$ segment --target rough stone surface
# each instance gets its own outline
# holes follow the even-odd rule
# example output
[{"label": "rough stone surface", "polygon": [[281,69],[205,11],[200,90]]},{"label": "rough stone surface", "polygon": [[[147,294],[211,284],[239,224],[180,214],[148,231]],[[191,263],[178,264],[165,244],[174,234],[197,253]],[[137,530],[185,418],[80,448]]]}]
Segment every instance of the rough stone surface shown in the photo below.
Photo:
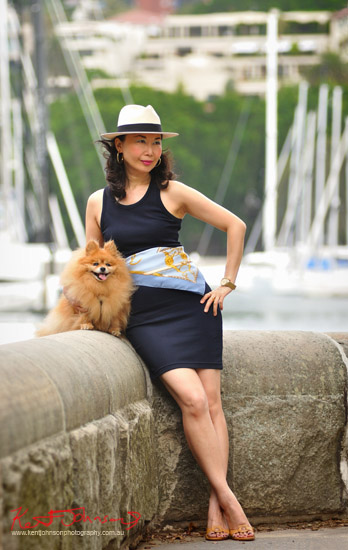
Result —
[{"label": "rough stone surface", "polygon": [[[346,492],[340,469],[340,458],[346,425],[346,412],[347,370],[338,347],[328,336],[309,332],[289,332],[227,331],[224,342],[224,368],[222,378],[222,395],[230,439],[230,454],[228,481],[248,513],[255,520],[322,516],[343,513],[347,508]],[[157,521],[166,523],[206,517],[208,488],[204,478],[193,460],[182,433],[180,411],[172,399],[166,395],[160,385],[156,384],[153,403],[155,423],[160,452],[159,465],[161,470],[162,490]]]},{"label": "rough stone surface", "polygon": [[[152,480],[157,478],[152,411],[146,396],[151,395],[148,375],[141,362],[128,343],[102,333],[80,331],[4,346],[0,350],[0,375],[3,382],[0,387],[0,454],[3,458],[0,462],[0,518],[2,513],[3,547],[7,550],[29,550],[39,548],[53,550],[97,549],[106,548],[110,550],[128,547],[139,539],[146,523],[155,515],[157,504],[157,486]],[[16,520],[13,530],[20,530],[27,523],[33,526],[37,523],[32,517],[49,515],[50,510],[66,510],[85,508],[85,519],[70,512],[54,519],[51,525],[41,527],[41,531],[51,530],[51,535],[11,535],[11,526],[18,507],[24,514],[20,524]],[[142,514],[139,523],[129,530],[132,511]],[[53,535],[56,530],[72,533],[67,535]],[[88,531],[97,531],[97,535],[89,536]],[[82,531],[85,536],[76,536],[77,531]],[[40,525],[31,531],[38,532]]]},{"label": "rough stone surface", "polygon": [[290,516],[311,515],[342,512],[346,505],[339,465],[339,458],[346,421],[346,404],[347,372],[340,352],[328,336],[307,332],[231,332],[225,342],[225,366],[223,379],[224,401],[230,434],[231,450],[231,467],[228,480],[251,516]]},{"label": "rough stone surface", "polygon": [[[153,481],[157,477],[152,412],[147,401],[142,401],[72,431],[68,434],[62,434],[26,448],[2,460],[2,468],[4,499],[4,549],[9,550],[61,550],[74,550],[80,548],[91,550],[104,548],[115,549],[126,547],[140,537],[145,525],[156,513],[157,503],[157,488]],[[22,507],[20,514],[27,513],[14,524],[12,531],[21,530],[28,521],[33,528],[36,523],[32,517],[48,515],[50,510],[64,510],[79,509],[74,512],[65,512],[62,518],[56,518],[50,526],[41,526],[42,531],[53,531],[62,530],[71,532],[82,531],[86,536],[68,535],[64,536],[54,535],[30,536],[10,535],[15,513],[10,511]],[[136,526],[129,529],[133,516],[127,514],[133,511],[141,513],[141,518]],[[99,535],[88,536],[89,531],[97,531]],[[113,534],[102,534],[107,531]]]},{"label": "rough stone surface", "polygon": [[[150,383],[148,374],[129,344],[102,333],[81,331],[0,347],[0,457],[0,512],[2,545],[7,550],[103,550],[119,550],[135,545],[147,525],[194,521],[204,522],[207,509],[209,487],[188,449],[183,432],[180,410],[160,382]],[[331,336],[305,332],[229,332],[225,333],[222,394],[230,438],[230,459],[228,479],[253,522],[347,515],[348,459],[347,436],[347,361],[342,348]],[[42,530],[65,530],[70,535],[11,536],[11,526],[15,513],[13,509],[28,510],[21,521],[23,525],[35,516],[48,515],[50,510],[84,509],[85,517],[74,517],[69,511]],[[126,512],[140,512],[141,518],[137,525],[127,530],[131,515]],[[14,528],[20,530],[18,521]]]},{"label": "rough stone surface", "polygon": [[[348,495],[348,423],[346,427],[346,432],[344,437],[343,442],[341,457],[341,463],[340,465],[342,478],[346,488],[346,492]],[[329,333],[328,336],[330,336],[334,341],[338,343],[340,349],[342,354],[342,358],[347,368],[348,373],[348,333]]]},{"label": "rough stone surface", "polygon": [[77,331],[1,346],[0,364],[2,383],[0,387],[0,458],[36,441],[64,430],[68,431],[141,399],[147,396],[147,384],[143,366],[129,344],[110,335],[96,331]]},{"label": "rough stone surface", "polygon": [[348,357],[348,333],[326,333],[341,346],[346,357]]},{"label": "rough stone surface", "polygon": [[[71,489],[72,463],[71,453],[68,444],[68,437],[66,433],[52,438],[48,439],[19,451],[13,455],[2,460],[4,512],[4,547],[9,550],[42,548],[55,550],[60,548],[60,537],[56,536],[39,537],[38,535],[29,536],[11,535],[11,528],[17,509],[22,518],[16,521],[12,531],[20,530],[26,533],[27,529],[20,529],[28,523],[33,526],[36,522],[31,519],[35,516],[48,515],[49,510],[68,509],[73,497]],[[59,522],[57,518],[48,529],[59,529]]]},{"label": "rough stone surface", "polygon": [[6,456],[23,447],[60,431],[64,428],[64,417],[61,399],[52,381],[42,373],[40,367],[35,364],[35,358],[25,357],[9,346],[1,346],[6,349],[1,351],[0,415],[0,458]]}]

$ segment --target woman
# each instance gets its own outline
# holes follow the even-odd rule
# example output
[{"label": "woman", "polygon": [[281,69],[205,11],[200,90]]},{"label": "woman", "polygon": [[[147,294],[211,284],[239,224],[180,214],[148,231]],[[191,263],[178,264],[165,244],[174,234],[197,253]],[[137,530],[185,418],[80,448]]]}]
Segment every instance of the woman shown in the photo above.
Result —
[{"label": "woman", "polygon": [[[206,539],[217,541],[230,537],[235,540],[254,540],[254,533],[241,506],[227,484],[228,434],[220,396],[220,372],[222,368],[222,331],[221,312],[225,298],[235,287],[235,281],[242,256],[245,225],[239,218],[193,189],[174,180],[168,154],[162,151],[162,139],[179,135],[162,131],[160,118],[151,106],[127,105],[120,111],[117,132],[103,134],[101,142],[105,148],[106,168],[108,186],[92,194],[88,201],[86,213],[86,239],[96,239],[101,245],[111,238],[126,258],[137,287],[132,303],[132,311],[127,330],[127,337],[147,365],[153,379],[159,377],[181,408],[186,439],[193,454],[209,481],[211,486]],[[218,288],[211,290],[184,251],[177,239],[182,220],[187,213],[227,233],[227,260],[224,278]]]}]

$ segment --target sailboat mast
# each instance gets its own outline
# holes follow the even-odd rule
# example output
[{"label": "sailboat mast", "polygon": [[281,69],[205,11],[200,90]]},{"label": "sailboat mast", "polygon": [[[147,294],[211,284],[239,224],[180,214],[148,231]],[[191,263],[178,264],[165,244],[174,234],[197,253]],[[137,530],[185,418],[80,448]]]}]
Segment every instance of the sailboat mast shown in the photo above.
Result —
[{"label": "sailboat mast", "polygon": [[265,197],[263,211],[263,239],[264,249],[267,250],[274,248],[277,228],[277,46],[278,20],[279,14],[278,10],[271,10],[268,15],[266,48],[267,60],[266,108],[266,147],[265,170]]},{"label": "sailboat mast", "polygon": [[43,0],[37,0],[31,7],[35,37],[36,70],[37,80],[37,109],[38,123],[37,132],[35,138],[37,159],[40,178],[40,209],[42,217],[42,223],[40,231],[36,236],[37,242],[50,242],[51,238],[50,231],[49,202],[48,175],[48,159],[46,143],[46,138],[48,122],[46,103],[46,70],[45,47],[44,24],[43,18],[44,4]]},{"label": "sailboat mast", "polygon": [[1,133],[0,137],[1,141],[1,178],[0,197],[3,203],[4,215],[0,230],[9,231],[11,226],[10,206],[11,196],[11,171],[10,167],[11,145],[10,90],[9,61],[8,32],[8,9],[7,0],[0,0],[0,60],[0,97]]},{"label": "sailboat mast", "polygon": [[[342,103],[342,88],[336,85],[333,91],[332,104],[332,110],[333,114],[332,119],[331,145],[330,164],[332,168],[334,157],[339,144],[341,133]],[[339,188],[339,183],[337,182],[329,213],[329,217],[327,243],[330,246],[338,246],[339,221],[339,209],[340,205]],[[339,174],[336,175],[339,179]]]},{"label": "sailboat mast", "polygon": [[[326,143],[327,121],[327,117],[328,97],[329,89],[327,84],[322,84],[319,89],[318,113],[317,122],[317,136],[315,186],[315,212],[318,209],[324,189],[326,177]],[[324,243],[324,222],[320,229],[317,242],[318,246],[322,246]]]}]

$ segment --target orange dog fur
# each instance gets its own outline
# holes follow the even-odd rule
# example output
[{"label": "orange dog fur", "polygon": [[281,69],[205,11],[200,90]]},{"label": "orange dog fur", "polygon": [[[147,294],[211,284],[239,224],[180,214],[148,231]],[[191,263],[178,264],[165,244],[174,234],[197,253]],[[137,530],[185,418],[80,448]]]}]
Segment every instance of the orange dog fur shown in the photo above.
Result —
[{"label": "orange dog fur", "polygon": [[[132,279],[124,259],[118,251],[115,244],[112,240],[105,243],[104,248],[100,248],[98,242],[91,239],[84,248],[75,251],[72,258],[63,270],[61,277],[61,283],[65,289],[65,294],[61,296],[57,305],[50,311],[36,335],[41,336],[62,332],[82,329],[89,330],[95,329],[109,333],[115,336],[120,336],[125,329],[130,311],[130,299],[134,289]],[[88,311],[82,313],[77,310],[76,304]]]}]

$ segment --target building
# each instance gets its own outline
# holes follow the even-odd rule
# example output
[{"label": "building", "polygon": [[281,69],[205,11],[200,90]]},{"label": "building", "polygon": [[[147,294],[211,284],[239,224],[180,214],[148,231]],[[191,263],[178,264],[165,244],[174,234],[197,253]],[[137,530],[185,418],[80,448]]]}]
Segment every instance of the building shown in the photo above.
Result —
[{"label": "building", "polygon": [[[254,11],[221,13],[198,15],[166,15],[165,10],[154,12],[152,8],[154,3],[149,0],[139,0],[137,9],[120,15],[107,22],[83,21],[65,24],[59,28],[59,33],[65,38],[67,46],[79,51],[87,68],[100,68],[117,78],[126,77],[129,82],[141,83],[170,92],[181,86],[188,93],[202,100],[212,95],[221,94],[227,85],[244,94],[264,95],[266,85],[266,42],[268,13]],[[301,78],[301,69],[318,63],[322,54],[329,50],[339,51],[345,45],[348,55],[348,15],[343,10],[337,14],[327,11],[303,12],[280,12],[278,23],[278,70],[280,83],[297,83]],[[169,0],[165,7],[170,11],[172,4]],[[105,80],[100,85],[108,84]]]},{"label": "building", "polygon": [[[135,76],[142,75],[141,80],[152,86],[172,90],[180,84],[190,93],[201,99],[211,94],[219,94],[228,85],[245,94],[264,94],[266,84],[266,37],[268,13],[251,11],[196,15],[173,15],[167,16],[159,34],[148,39],[141,57],[136,60],[133,71]],[[321,54],[330,48],[331,13],[326,11],[318,12],[287,12],[279,14],[278,69],[280,82],[299,82],[301,68],[318,63]]]},{"label": "building", "polygon": [[333,15],[331,25],[332,32],[331,33],[332,38],[331,47],[333,51],[339,51],[344,61],[348,61],[348,8],[341,10]]}]

